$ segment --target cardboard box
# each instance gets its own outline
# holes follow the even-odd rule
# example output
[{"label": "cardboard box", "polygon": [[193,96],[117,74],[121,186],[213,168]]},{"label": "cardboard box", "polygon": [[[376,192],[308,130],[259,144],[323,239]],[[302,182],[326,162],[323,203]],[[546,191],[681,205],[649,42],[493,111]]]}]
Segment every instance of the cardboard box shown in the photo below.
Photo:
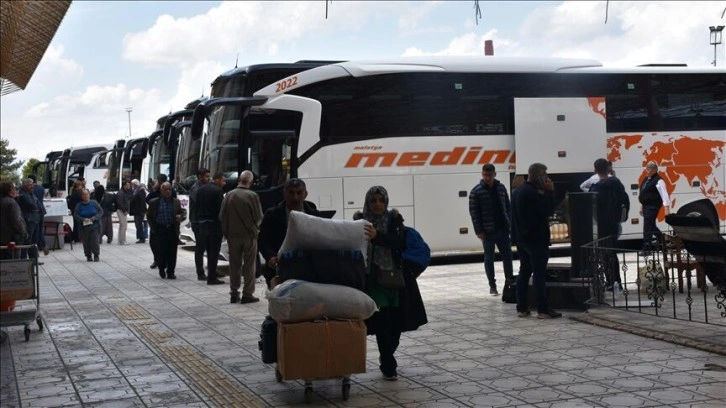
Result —
[{"label": "cardboard box", "polygon": [[362,320],[325,320],[290,324],[278,323],[278,354],[277,367],[284,380],[323,378],[345,376],[366,371],[366,326]]}]

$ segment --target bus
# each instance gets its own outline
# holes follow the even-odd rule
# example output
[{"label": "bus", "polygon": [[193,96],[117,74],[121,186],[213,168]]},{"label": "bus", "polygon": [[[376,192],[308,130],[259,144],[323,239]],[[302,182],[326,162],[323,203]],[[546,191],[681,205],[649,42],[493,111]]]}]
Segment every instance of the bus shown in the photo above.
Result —
[{"label": "bus", "polygon": [[94,146],[71,147],[59,152],[55,151],[48,153],[45,160],[36,164],[33,170],[39,180],[43,180],[43,185],[48,193],[49,197],[63,198],[69,195],[74,182],[80,178],[85,178],[87,182],[87,187],[93,188],[91,183],[96,180],[102,181],[105,171],[95,171],[91,165],[98,158],[101,153],[108,151],[109,146],[103,145],[92,145]]},{"label": "bus", "polygon": [[155,130],[148,136],[148,152],[149,156],[148,165],[148,177],[149,181],[157,179],[160,174],[169,175],[170,167],[170,160],[171,160],[168,147],[163,138],[164,126],[169,115],[165,115],[157,118]]},{"label": "bus", "polygon": [[129,140],[123,139],[119,139],[115,142],[114,147],[106,153],[106,161],[108,165],[108,175],[105,187],[107,191],[116,192],[120,191],[123,181],[130,181],[137,178],[142,183],[146,181],[147,166],[146,159],[148,151],[149,137],[142,137]]},{"label": "bus", "polygon": [[[391,193],[390,206],[399,210],[408,224],[417,228],[437,255],[483,250],[473,231],[468,211],[468,193],[480,179],[482,164],[495,164],[498,178],[510,191],[524,181],[530,163],[544,162],[556,186],[558,209],[553,224],[567,224],[566,193],[579,191],[579,184],[591,175],[595,158],[608,157],[631,196],[630,220],[623,225],[623,234],[642,233],[642,220],[638,213],[638,185],[647,162],[653,159],[662,167],[674,209],[698,197],[710,197],[718,207],[722,226],[726,218],[724,150],[726,141],[726,70],[714,68],[691,68],[683,66],[641,66],[629,68],[608,68],[594,60],[485,57],[421,57],[329,64],[290,75],[244,98],[213,98],[197,107],[193,121],[193,134],[207,133],[209,138],[224,139],[238,133],[243,153],[239,155],[239,168],[256,170],[257,177],[302,177],[308,185],[309,197],[320,209],[335,211],[335,218],[351,219],[354,212],[362,208],[366,190],[373,185],[384,185]],[[269,143],[280,147],[269,167],[256,165]],[[257,130],[256,119],[264,116],[274,136]]]}]

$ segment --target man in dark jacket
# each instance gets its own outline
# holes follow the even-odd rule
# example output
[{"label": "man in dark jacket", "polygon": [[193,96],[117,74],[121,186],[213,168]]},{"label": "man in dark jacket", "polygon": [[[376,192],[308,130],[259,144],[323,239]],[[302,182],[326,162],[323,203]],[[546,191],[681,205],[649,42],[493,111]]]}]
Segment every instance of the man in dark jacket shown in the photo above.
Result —
[{"label": "man in dark jacket", "polygon": [[198,224],[197,231],[198,235],[195,235],[196,243],[196,247],[201,251],[202,257],[206,250],[208,263],[207,277],[204,276],[204,269],[197,266],[197,275],[199,280],[203,280],[206,278],[208,285],[224,284],[225,282],[219,279],[216,271],[223,237],[219,217],[220,211],[224,197],[223,187],[226,182],[224,174],[220,172],[214,174],[212,183],[208,183],[203,185],[196,190],[196,195],[195,204],[190,214],[194,213],[194,218]]},{"label": "man in dark jacket", "polygon": [[549,223],[549,217],[553,215],[555,207],[554,192],[554,185],[547,175],[547,167],[540,163],[533,163],[528,170],[528,178],[526,182],[514,190],[512,201],[512,239],[516,243],[520,259],[520,270],[516,284],[518,317],[528,317],[530,313],[528,301],[528,291],[530,275],[532,276],[537,302],[538,318],[561,318],[562,314],[549,308],[547,298],[545,276],[549,255],[550,236]]},{"label": "man in dark jacket", "polygon": [[656,221],[661,208],[665,206],[665,215],[670,214],[670,199],[666,190],[665,183],[658,174],[658,165],[652,161],[647,163],[645,171],[646,176],[642,181],[640,185],[640,190],[638,198],[641,205],[640,215],[643,215],[643,251],[655,251],[659,245],[661,238],[661,232],[657,226]]},{"label": "man in dark jacket", "polygon": [[[37,244],[40,231],[40,221],[44,209],[43,205],[39,203],[33,192],[33,180],[29,178],[22,181],[22,189],[18,193],[16,199],[21,209],[22,217],[25,222],[28,234],[28,239],[23,244],[28,245]],[[28,255],[24,249],[21,253],[21,257],[24,258]],[[36,257],[38,253],[31,253],[30,256]]]},{"label": "man in dark jacket", "polygon": [[494,262],[494,246],[498,248],[501,256],[506,280],[510,282],[513,278],[512,255],[510,237],[511,224],[510,217],[510,202],[508,193],[505,186],[497,179],[494,164],[485,164],[482,168],[482,179],[471,191],[469,195],[469,210],[476,236],[482,241],[484,249],[484,266],[490,289],[490,294],[498,295],[495,277]]},{"label": "man in dark jacket", "polygon": [[136,232],[137,244],[142,244],[146,242],[147,235],[144,226],[144,220],[146,215],[147,209],[146,195],[147,195],[145,186],[141,184],[135,178],[131,183],[134,191],[129,204],[129,214],[134,216],[134,221]]},{"label": "man in dark jacket", "polygon": [[147,214],[151,230],[156,234],[156,249],[159,274],[162,279],[176,279],[175,270],[178,246],[179,225],[184,220],[184,214],[179,200],[172,197],[172,190],[170,182],[164,182],[160,188],[161,196],[157,198],[152,199],[149,203]]},{"label": "man in dark jacket", "polygon": [[[599,180],[591,186],[589,192],[597,192],[597,217],[598,239],[604,239],[603,244],[606,248],[614,249],[621,231],[620,226],[623,210],[627,214],[630,204],[629,198],[621,181],[616,177],[609,174],[609,165],[607,159],[599,158],[594,163],[594,168]],[[606,250],[606,280],[607,286],[611,291],[614,284],[621,285],[617,255],[615,250]]]},{"label": "man in dark jacket", "polygon": [[35,175],[30,175],[29,177],[33,182],[33,193],[38,201],[40,205],[41,209],[41,214],[38,229],[39,227],[38,236],[38,248],[43,250],[45,255],[49,255],[49,248],[47,244],[45,239],[44,228],[44,217],[47,212],[44,205],[45,190],[43,186],[37,184],[37,179]]},{"label": "man in dark jacket", "polygon": [[197,274],[200,280],[206,279],[204,271],[204,257],[205,247],[198,244],[200,236],[196,210],[197,194],[199,189],[210,182],[210,171],[206,168],[199,168],[196,173],[197,181],[192,186],[189,191],[189,221],[196,241],[194,258]]},{"label": "man in dark jacket", "polygon": [[295,178],[290,178],[283,187],[283,196],[284,200],[266,211],[263,217],[258,238],[258,248],[265,260],[264,274],[268,287],[270,287],[270,280],[276,275],[277,263],[277,254],[286,235],[288,222],[289,212],[293,210],[300,211],[313,216],[320,216],[316,206],[311,202],[305,201],[307,194],[306,186],[303,180]]}]

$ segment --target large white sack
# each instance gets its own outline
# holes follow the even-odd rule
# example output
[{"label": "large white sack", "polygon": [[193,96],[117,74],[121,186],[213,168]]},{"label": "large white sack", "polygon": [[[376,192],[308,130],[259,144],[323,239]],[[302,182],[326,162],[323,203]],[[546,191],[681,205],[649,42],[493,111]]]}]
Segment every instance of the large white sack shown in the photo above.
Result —
[{"label": "large white sack", "polygon": [[356,289],[339,285],[313,283],[294,279],[289,279],[266,293],[269,305],[269,313],[274,320],[281,323],[292,323],[308,321],[322,318],[341,319],[367,319],[378,310],[375,303],[366,293]]},{"label": "large white sack", "polygon": [[368,242],[363,229],[369,222],[365,220],[359,220],[355,221],[349,220],[328,219],[313,216],[297,211],[290,211],[286,235],[278,254],[298,249],[324,249],[347,250],[357,250],[366,255]]}]

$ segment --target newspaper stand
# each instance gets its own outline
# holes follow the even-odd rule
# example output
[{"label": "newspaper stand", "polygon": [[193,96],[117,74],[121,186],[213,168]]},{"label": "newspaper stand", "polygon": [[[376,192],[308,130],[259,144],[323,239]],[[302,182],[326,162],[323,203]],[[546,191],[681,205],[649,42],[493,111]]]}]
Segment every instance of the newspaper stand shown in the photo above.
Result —
[{"label": "newspaper stand", "polygon": [[[0,253],[11,255],[10,259],[0,259],[0,301],[32,301],[34,307],[24,307],[20,310],[14,311],[0,311],[0,327],[24,325],[25,340],[29,342],[30,334],[30,325],[34,320],[43,332],[43,324],[40,312],[38,272],[38,253],[36,245],[11,245],[7,246],[0,246]],[[0,343],[7,339],[7,333],[0,331]],[[19,259],[22,250],[29,254],[26,259]]]}]

